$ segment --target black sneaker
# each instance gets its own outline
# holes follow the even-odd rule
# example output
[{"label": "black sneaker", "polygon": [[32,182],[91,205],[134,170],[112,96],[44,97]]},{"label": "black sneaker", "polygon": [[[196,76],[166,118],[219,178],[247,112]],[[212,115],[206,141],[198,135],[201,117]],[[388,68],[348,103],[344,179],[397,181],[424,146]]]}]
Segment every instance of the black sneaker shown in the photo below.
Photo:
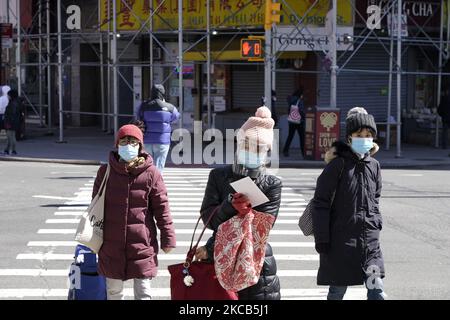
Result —
[{"label": "black sneaker", "polygon": [[4,150],[4,155],[9,155],[9,151],[8,150]]},{"label": "black sneaker", "polygon": [[16,151],[12,151],[12,155],[17,155],[17,152]]}]

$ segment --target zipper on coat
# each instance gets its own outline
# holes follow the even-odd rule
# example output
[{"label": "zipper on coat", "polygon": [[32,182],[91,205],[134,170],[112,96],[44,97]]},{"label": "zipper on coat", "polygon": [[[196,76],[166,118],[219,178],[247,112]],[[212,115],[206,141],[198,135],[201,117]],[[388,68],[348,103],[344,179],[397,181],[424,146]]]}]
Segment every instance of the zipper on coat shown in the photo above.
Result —
[{"label": "zipper on coat", "polygon": [[[362,234],[363,238],[362,245],[362,256],[361,267],[365,275],[365,266],[367,259],[367,247],[366,226],[366,213],[365,210],[362,219]],[[363,201],[364,197],[367,196],[365,182],[365,170],[362,170],[361,173],[362,180],[361,183],[361,201]],[[358,170],[364,166],[363,162],[360,159],[358,162]]]},{"label": "zipper on coat", "polygon": [[128,234],[127,229],[128,217],[128,213],[130,209],[129,204],[130,206],[130,195],[132,180],[132,176],[130,172],[128,178],[128,183],[127,190],[128,188],[127,197],[127,209],[125,217],[125,261],[125,277],[127,277],[127,240]]},{"label": "zipper on coat", "polygon": [[366,204],[366,211],[364,211],[363,227],[364,247],[364,254],[363,269],[366,274],[366,264],[368,259],[367,244],[367,234],[366,223],[367,215],[370,211],[368,197],[369,199],[369,196],[367,190],[367,179],[366,174],[364,169],[363,172],[363,184],[364,182],[363,189],[364,195],[367,203]]}]

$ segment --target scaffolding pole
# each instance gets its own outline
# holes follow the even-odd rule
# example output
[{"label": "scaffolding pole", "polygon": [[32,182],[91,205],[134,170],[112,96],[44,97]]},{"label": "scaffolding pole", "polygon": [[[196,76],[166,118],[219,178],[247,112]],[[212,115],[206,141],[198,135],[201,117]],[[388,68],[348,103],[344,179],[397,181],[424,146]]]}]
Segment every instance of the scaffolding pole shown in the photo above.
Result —
[{"label": "scaffolding pole", "polygon": [[[441,101],[442,81],[443,56],[443,43],[444,15],[444,0],[441,0],[441,5],[440,9],[441,13],[440,18],[440,31],[439,52],[438,73],[439,73],[438,77],[437,92],[437,103],[436,107],[438,107]],[[439,131],[440,117],[436,115],[436,126],[435,143],[435,147],[439,149]]]},{"label": "scaffolding pole", "polygon": [[[99,56],[100,55],[99,59],[101,63],[100,68],[100,90],[101,106],[102,114],[106,114],[105,101],[105,93],[104,82],[105,78],[104,71],[104,65],[103,67],[104,61],[103,39],[103,34],[101,31],[101,27],[99,27]],[[101,0],[98,0],[98,16],[99,26],[101,25]],[[101,118],[102,130],[105,131],[106,127],[106,120],[104,115],[102,115]]]},{"label": "scaffolding pole", "polygon": [[150,99],[151,97],[151,89],[153,84],[154,72],[153,62],[154,58],[153,53],[153,1],[150,1],[150,12],[149,33],[149,51],[150,55],[149,68],[149,75],[150,95]]},{"label": "scaffolding pole", "polygon": [[397,151],[396,158],[402,158],[401,149],[401,122],[402,122],[401,118],[402,114],[401,105],[401,77],[402,55],[402,0],[397,0],[397,60],[397,103]]},{"label": "scaffolding pole", "polygon": [[[38,74],[39,82],[39,116],[40,126],[44,128],[43,119],[43,108],[42,110],[43,102],[43,83],[42,54],[42,37],[39,37],[38,44],[39,48],[39,52],[38,57],[39,64],[38,68],[39,68]],[[42,1],[44,0],[39,0],[38,7],[38,24],[39,34],[42,34]]]},{"label": "scaffolding pole", "polygon": [[265,63],[264,89],[265,105],[272,111],[271,104],[271,86],[272,82],[271,78],[272,72],[272,27],[266,28],[265,33]]},{"label": "scaffolding pole", "polygon": [[17,37],[16,58],[16,67],[17,83],[18,95],[21,96],[22,94],[22,88],[21,83],[22,85],[21,70],[21,17],[20,8],[21,2],[20,0],[16,0],[17,31]]},{"label": "scaffolding pole", "polygon": [[[107,113],[111,115],[111,101],[112,97],[111,80],[111,60],[112,56],[111,53],[112,49],[111,40],[111,4],[110,0],[108,0],[107,3],[107,19],[108,23],[107,34],[107,65],[108,63],[107,70]],[[107,128],[106,129],[108,133],[111,133],[111,116],[108,116],[107,119],[106,124]]]},{"label": "scaffolding pole", "polygon": [[7,11],[7,15],[6,17],[7,21],[5,22],[9,23],[11,22],[10,19],[10,0],[7,0],[6,3],[7,9],[6,9]]},{"label": "scaffolding pole", "polygon": [[[212,128],[212,121],[211,98],[211,90],[210,86],[211,80],[211,43],[210,30],[210,0],[206,0],[207,4],[207,15],[206,19],[207,27],[207,55],[206,60],[207,82],[207,116],[208,128]],[[200,105],[202,105],[202,101],[201,100]]]},{"label": "scaffolding pole", "polygon": [[391,14],[389,18],[391,23],[390,26],[391,27],[390,34],[390,46],[389,69],[389,73],[388,96],[387,116],[386,135],[386,150],[388,151],[390,150],[391,132],[391,124],[392,102],[392,90],[393,76],[392,72],[393,66],[394,44],[393,26],[394,18],[394,6],[391,9]]},{"label": "scaffolding pole", "polygon": [[[275,106],[273,102],[273,94],[274,92],[276,97],[276,66],[277,62],[276,47],[276,42],[272,41],[272,60],[271,81],[271,92],[270,96],[271,104],[271,111],[272,113],[276,113]],[[272,39],[276,39],[277,34],[277,30],[276,25],[275,26],[272,30]]]},{"label": "scaffolding pole", "polygon": [[118,76],[117,63],[118,65],[117,56],[117,5],[116,1],[113,1],[113,23],[112,46],[111,51],[112,51],[113,75],[113,86],[112,90],[113,94],[113,110],[114,118],[113,122],[114,136],[118,131],[119,127],[118,116],[118,100],[119,96],[118,91]]},{"label": "scaffolding pole", "polygon": [[183,0],[178,0],[178,53],[179,51],[178,60],[179,68],[178,72],[179,82],[179,106],[181,118],[179,122],[180,124],[180,129],[183,128],[184,109],[183,100]]},{"label": "scaffolding pole", "polygon": [[50,35],[51,31],[50,29],[51,25],[50,20],[50,0],[46,0],[46,18],[47,26],[46,24],[47,38],[46,36],[47,46],[46,50],[47,56],[47,95],[48,117],[47,121],[48,133],[52,133],[52,120],[51,87],[51,51],[50,53],[51,47],[51,40]]},{"label": "scaffolding pole", "polygon": [[62,40],[61,36],[62,28],[61,5],[61,0],[57,0],[57,18],[58,40],[58,90],[59,112],[59,143],[64,143],[63,128],[63,116],[64,118],[63,109],[63,73],[62,54],[63,56],[62,49]]},{"label": "scaffolding pole", "polygon": [[330,88],[330,108],[337,108],[337,68],[338,70],[337,63],[337,36],[336,38],[337,30],[337,0],[332,0],[332,11],[331,15],[332,17],[332,25],[331,44],[330,42],[331,51],[330,49],[332,63],[331,67]]}]

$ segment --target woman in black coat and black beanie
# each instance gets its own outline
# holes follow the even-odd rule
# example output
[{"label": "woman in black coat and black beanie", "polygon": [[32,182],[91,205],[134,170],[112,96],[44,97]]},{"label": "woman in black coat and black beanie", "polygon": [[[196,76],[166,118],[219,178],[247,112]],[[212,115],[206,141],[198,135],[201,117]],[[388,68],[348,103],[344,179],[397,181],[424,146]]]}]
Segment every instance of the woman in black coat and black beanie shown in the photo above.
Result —
[{"label": "woman in black coat and black beanie", "polygon": [[382,187],[380,167],[379,162],[372,157],[379,147],[372,142],[378,132],[373,116],[369,115],[363,108],[353,108],[349,113],[346,121],[348,142],[336,142],[326,156],[328,164],[318,179],[313,204],[313,225],[316,249],[320,256],[320,264],[317,280],[317,285],[329,285],[328,300],[342,300],[348,286],[366,284],[368,291],[367,296],[368,300],[384,300],[385,296],[381,279],[385,277],[384,263],[379,241],[380,232],[382,228],[382,219],[379,209],[379,201]]},{"label": "woman in black coat and black beanie", "polygon": [[[197,249],[196,259],[201,260],[207,259],[212,260],[214,256],[214,245],[216,232],[220,225],[237,214],[249,209],[251,205],[247,197],[236,193],[230,184],[247,176],[249,176],[270,201],[254,208],[254,210],[277,217],[281,201],[282,184],[280,179],[266,173],[267,153],[272,148],[274,122],[269,109],[261,106],[257,111],[254,117],[250,117],[240,130],[237,137],[238,145],[234,164],[220,168],[214,169],[210,172],[201,209],[202,218],[205,223],[217,207],[222,206],[215,214],[207,227],[214,231],[213,236],[208,240],[206,245]],[[277,269],[271,246],[267,243],[265,253],[265,258],[259,280],[256,284],[238,292],[239,300],[281,300],[279,279],[276,273]]]}]

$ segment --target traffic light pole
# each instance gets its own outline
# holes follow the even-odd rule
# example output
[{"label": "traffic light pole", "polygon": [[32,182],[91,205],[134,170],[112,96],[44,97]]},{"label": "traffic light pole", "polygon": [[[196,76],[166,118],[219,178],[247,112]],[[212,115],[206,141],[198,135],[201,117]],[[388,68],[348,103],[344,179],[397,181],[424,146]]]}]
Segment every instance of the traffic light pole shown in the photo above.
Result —
[{"label": "traffic light pole", "polygon": [[273,67],[272,65],[273,61],[272,56],[272,28],[274,23],[280,23],[280,15],[281,5],[273,0],[266,0],[265,5],[265,21],[264,25],[265,31],[265,66],[264,89],[265,104],[272,112],[272,71]]},{"label": "traffic light pole", "polygon": [[272,78],[271,80],[272,72],[272,32],[271,28],[266,28],[265,33],[265,68],[264,87],[265,105],[272,111],[271,99],[272,91]]},{"label": "traffic light pole", "polygon": [[337,108],[337,68],[338,70],[337,63],[337,39],[336,35],[337,31],[337,0],[333,0],[332,5],[332,30],[330,46],[331,46],[331,57],[332,63],[331,67],[330,98],[330,108]]}]

